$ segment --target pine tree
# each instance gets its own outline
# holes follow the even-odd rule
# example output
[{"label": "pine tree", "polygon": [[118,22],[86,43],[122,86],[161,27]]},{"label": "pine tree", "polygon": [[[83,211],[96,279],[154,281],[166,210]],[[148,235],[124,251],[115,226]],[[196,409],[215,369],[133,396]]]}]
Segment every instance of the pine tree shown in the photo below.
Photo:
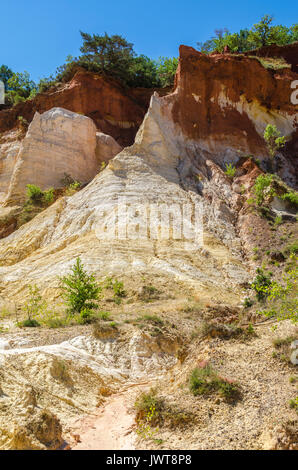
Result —
[{"label": "pine tree", "polygon": [[61,278],[61,287],[63,291],[63,295],[69,307],[69,311],[72,313],[78,312],[79,313],[84,309],[91,309],[96,307],[96,305],[93,301],[98,299],[99,294],[101,291],[101,287],[97,284],[93,275],[88,275],[83,266],[81,259],[78,256],[70,274]]}]

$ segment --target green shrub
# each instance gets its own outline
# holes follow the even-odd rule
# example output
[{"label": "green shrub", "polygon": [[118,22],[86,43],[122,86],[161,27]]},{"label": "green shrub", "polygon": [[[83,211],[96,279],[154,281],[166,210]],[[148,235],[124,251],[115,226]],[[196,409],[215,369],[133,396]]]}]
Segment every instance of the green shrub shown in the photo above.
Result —
[{"label": "green shrub", "polygon": [[68,82],[81,67],[89,71],[113,77],[130,87],[141,87],[150,88],[170,86],[173,85],[178,62],[178,58],[167,58],[161,57],[157,62],[142,54],[137,56],[133,48],[133,44],[128,42],[125,38],[119,35],[114,35],[110,36],[106,33],[101,36],[97,34],[91,34],[80,32],[84,43],[80,49],[82,54],[75,58],[71,56],[68,57],[65,64],[59,67],[54,82]]},{"label": "green shrub", "polygon": [[33,184],[27,184],[27,201],[25,205],[26,206],[30,206],[30,204],[35,205],[44,205],[48,206],[54,202],[54,188],[51,188],[45,191],[43,191],[37,186]]},{"label": "green shrub", "polygon": [[29,298],[24,305],[24,309],[27,316],[27,318],[23,323],[22,321],[22,326],[26,326],[31,327],[40,326],[40,325],[36,318],[43,314],[46,307],[46,303],[43,299],[40,292],[39,288],[35,285],[29,285]]},{"label": "green shrub", "polygon": [[116,280],[113,282],[113,286],[114,296],[120,298],[126,297],[126,291],[124,290],[124,286],[123,282]]},{"label": "green shrub", "polygon": [[296,207],[298,206],[298,192],[290,191],[281,196],[282,199],[289,202],[291,204]]},{"label": "green shrub", "polygon": [[29,124],[27,120],[22,116],[18,116],[18,120],[22,128],[25,130],[28,128]]},{"label": "green shrub", "polygon": [[74,181],[67,186],[66,193],[67,196],[71,196],[75,193],[81,188],[82,184],[82,183],[78,181]]},{"label": "green shrub", "polygon": [[33,203],[39,202],[42,200],[43,196],[43,191],[37,186],[33,184],[27,184],[27,199]]},{"label": "green shrub", "polygon": [[296,338],[292,336],[288,336],[290,337],[280,338],[281,337],[276,338],[273,340],[273,344],[275,348],[279,348],[285,345],[290,345]]},{"label": "green shrub", "polygon": [[123,282],[117,280],[113,280],[113,278],[109,277],[105,279],[104,284],[104,288],[113,290],[114,294],[114,302],[120,305],[122,298],[126,297],[127,294],[124,288],[124,286]]},{"label": "green shrub", "polygon": [[54,199],[54,188],[51,188],[43,192],[43,198],[47,205],[49,205],[53,203]]},{"label": "green shrub", "polygon": [[298,319],[298,283],[297,285],[298,277],[298,270],[296,265],[292,268],[282,275],[282,282],[273,281],[264,289],[265,297],[266,295],[267,308],[264,310],[257,311],[258,314],[264,315],[267,317],[276,317],[278,321],[289,319],[294,323],[297,323]]},{"label": "green shrub", "polygon": [[276,216],[274,220],[274,225],[277,226],[281,224],[282,224],[283,221],[282,216]]},{"label": "green shrub", "polygon": [[145,302],[149,302],[154,299],[158,299],[159,297],[160,291],[155,287],[151,285],[143,285],[138,294],[138,298],[143,301]]},{"label": "green shrub", "polygon": [[18,323],[18,326],[21,327],[39,327],[40,325],[38,321],[37,320],[28,318],[23,321]]},{"label": "green shrub", "polygon": [[257,274],[255,279],[251,285],[251,287],[256,293],[257,300],[260,301],[264,300],[268,295],[268,289],[272,284],[272,279],[271,281],[272,274],[271,272],[267,272],[261,268],[257,268],[256,273]]},{"label": "green shrub", "polygon": [[289,404],[290,408],[291,408],[298,412],[298,395],[295,399],[291,399],[289,402]]},{"label": "green shrub", "polygon": [[49,77],[40,79],[39,83],[38,84],[38,93],[44,93],[51,89],[52,87],[56,86],[57,82],[55,80],[52,76]]},{"label": "green shrub", "polygon": [[254,185],[252,189],[256,197],[256,202],[259,207],[264,201],[265,195],[272,196],[276,193],[275,192],[271,186],[273,181],[273,175],[269,174],[262,174],[257,177]]},{"label": "green shrub", "polygon": [[30,99],[34,94],[37,88],[35,83],[31,80],[28,72],[24,71],[23,73],[14,73],[9,79],[7,83],[8,87],[8,93],[11,93],[14,99],[14,104],[17,104],[17,102],[24,101],[29,98]]},{"label": "green shrub", "polygon": [[178,58],[177,58],[160,57],[156,65],[157,69],[157,76],[161,87],[168,87],[173,85],[174,83],[174,78],[177,70],[178,64]]},{"label": "green shrub", "polygon": [[292,244],[287,245],[287,246],[284,251],[284,254],[289,255],[294,255],[298,254],[298,242],[295,242]]},{"label": "green shrub", "polygon": [[[264,15],[259,22],[255,24],[249,29],[242,29],[238,32],[231,33],[226,29],[222,29],[216,30],[212,38],[202,43],[197,43],[199,48],[203,53],[222,52],[227,45],[232,53],[240,53],[257,49],[263,46],[267,46],[273,44],[283,45],[292,43],[298,40],[297,24],[294,23],[290,28],[283,25],[273,24],[273,16],[269,15]],[[283,60],[280,58],[265,58],[254,56],[248,56],[258,60],[267,61],[274,60],[279,63]]]},{"label": "green shrub", "polygon": [[83,307],[80,312],[78,316],[76,318],[77,323],[82,324],[87,324],[92,322],[93,320],[93,314],[90,308],[86,307]]},{"label": "green shrub", "polygon": [[247,335],[252,336],[257,336],[257,335],[253,327],[252,323],[249,323],[249,324],[246,330]]},{"label": "green shrub", "polygon": [[93,301],[98,299],[99,294],[101,291],[101,287],[97,284],[93,275],[88,275],[84,268],[80,258],[78,257],[69,275],[65,276],[60,279],[60,285],[63,291],[63,295],[69,307],[69,311],[72,313],[83,311],[83,315],[89,310],[96,307],[96,305]]},{"label": "green shrub", "polygon": [[190,375],[189,384],[190,389],[194,396],[201,395],[209,395],[213,393],[218,393],[227,399],[237,398],[240,392],[238,384],[230,382],[222,378],[215,372],[209,364],[201,368],[195,368]]},{"label": "green shrub", "polygon": [[98,312],[96,315],[97,318],[102,320],[105,321],[111,320],[110,319],[110,313],[105,311],[100,311],[102,312]]},{"label": "green shrub", "polygon": [[236,169],[231,162],[230,164],[226,164],[226,168],[225,173],[230,179],[233,179],[235,175],[236,171]]},{"label": "green shrub", "polygon": [[160,414],[164,407],[164,403],[163,400],[159,399],[157,395],[156,389],[151,388],[149,392],[145,392],[141,393],[139,397],[136,399],[135,403],[135,407],[138,413],[144,416],[153,408],[154,408],[157,416]]}]

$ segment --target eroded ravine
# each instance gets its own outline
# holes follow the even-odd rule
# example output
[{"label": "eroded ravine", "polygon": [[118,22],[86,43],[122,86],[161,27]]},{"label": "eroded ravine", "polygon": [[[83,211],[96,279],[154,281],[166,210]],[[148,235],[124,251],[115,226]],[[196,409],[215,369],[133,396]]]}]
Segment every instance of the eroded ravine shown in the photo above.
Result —
[{"label": "eroded ravine", "polygon": [[69,447],[73,450],[135,450],[137,435],[136,431],[135,414],[133,406],[137,395],[150,387],[155,382],[145,383],[135,384],[119,393],[118,393],[107,399],[95,415],[91,415],[90,417],[80,418],[70,425],[70,436],[77,442]]}]

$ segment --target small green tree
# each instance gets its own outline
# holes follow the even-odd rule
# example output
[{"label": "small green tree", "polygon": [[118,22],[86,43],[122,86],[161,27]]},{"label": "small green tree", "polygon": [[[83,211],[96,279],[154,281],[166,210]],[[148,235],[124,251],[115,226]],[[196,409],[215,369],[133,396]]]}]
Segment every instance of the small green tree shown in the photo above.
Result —
[{"label": "small green tree", "polygon": [[274,190],[272,186],[273,180],[273,175],[269,174],[261,174],[256,178],[255,183],[252,189],[256,197],[256,202],[258,206],[259,206],[264,202],[265,196],[272,196],[275,194]]},{"label": "small green tree", "polygon": [[258,301],[264,301],[269,294],[268,293],[269,288],[272,286],[272,279],[271,281],[272,274],[271,272],[267,272],[261,268],[257,268],[256,273],[256,277],[251,285],[251,288],[256,292],[256,296]]},{"label": "small green tree", "polygon": [[283,147],[285,146],[285,137],[280,135],[282,134],[278,131],[278,130],[275,125],[272,125],[268,124],[264,132],[264,137],[269,153],[270,156],[272,160],[273,161],[278,150]]},{"label": "small green tree", "polygon": [[249,34],[248,40],[252,46],[256,48],[260,47],[265,46],[271,43],[270,39],[271,33],[271,29],[273,20],[273,16],[269,15],[264,15],[259,23],[253,25],[253,27]]},{"label": "small green tree", "polygon": [[83,266],[81,259],[78,257],[69,275],[65,276],[60,279],[61,287],[63,291],[63,295],[69,307],[69,311],[72,313],[78,312],[79,314],[84,309],[91,309],[96,307],[96,305],[93,301],[98,299],[99,294],[101,291],[101,287],[97,284],[93,275],[88,275]]},{"label": "small green tree", "polygon": [[[264,286],[263,293],[267,300],[267,308],[259,311],[257,313],[270,317],[275,317],[279,321],[289,319],[294,323],[298,323],[298,270],[296,265],[295,267],[286,273],[283,274],[281,282],[273,281]],[[293,255],[292,255],[293,259],[298,259]]]},{"label": "small green tree", "polygon": [[7,81],[7,95],[8,99],[13,103],[11,104],[16,104],[29,98],[31,98],[36,94],[37,88],[36,84],[30,78],[29,72],[25,72],[21,73],[13,73]]},{"label": "small green tree", "polygon": [[282,25],[273,25],[273,17],[270,15],[264,15],[258,23],[254,24],[251,29],[244,28],[238,32],[230,33],[226,28],[222,28],[215,30],[215,36],[204,42],[197,43],[199,50],[204,53],[219,52],[223,52],[225,46],[228,46],[231,52],[238,52],[240,53],[261,47],[273,44],[283,45],[292,43],[298,40],[298,23],[294,24],[290,27]]},{"label": "small green tree", "polygon": [[225,173],[230,179],[233,179],[235,175],[236,171],[235,165],[234,167],[232,163],[228,164],[226,164],[226,168]]},{"label": "small green tree", "polygon": [[54,201],[54,188],[49,188],[49,189],[43,192],[43,198],[45,202],[47,205],[51,205]]},{"label": "small green tree", "polygon": [[81,36],[83,40],[83,45],[80,49],[83,55],[80,58],[80,60],[90,66],[94,67],[94,71],[99,71],[118,78],[126,80],[127,73],[133,63],[135,54],[133,48],[133,44],[128,42],[125,38],[120,35],[114,35],[110,36],[106,33],[101,36],[97,34],[91,35],[87,33],[81,32]]},{"label": "small green tree", "polygon": [[39,289],[36,285],[29,285],[29,298],[25,304],[24,309],[28,317],[19,325],[26,327],[36,327],[40,325],[37,319],[44,311],[46,307],[46,303],[43,299]]}]

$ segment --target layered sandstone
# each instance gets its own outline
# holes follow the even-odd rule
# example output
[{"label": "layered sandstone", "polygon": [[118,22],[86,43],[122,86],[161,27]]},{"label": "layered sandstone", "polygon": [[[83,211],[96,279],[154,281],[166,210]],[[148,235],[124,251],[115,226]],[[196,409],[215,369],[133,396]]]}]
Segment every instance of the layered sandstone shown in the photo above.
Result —
[{"label": "layered sandstone", "polygon": [[[239,196],[233,193],[229,181],[218,166],[210,160],[196,167],[177,137],[175,124],[162,113],[162,100],[154,95],[149,111],[140,129],[134,146],[125,149],[113,159],[105,170],[98,174],[90,184],[74,196],[60,199],[55,204],[0,243],[0,269],[5,295],[13,295],[20,291],[19,273],[26,281],[23,286],[30,282],[37,283],[49,297],[56,296],[58,284],[57,271],[61,274],[68,271],[76,256],[81,256],[84,265],[99,277],[107,275],[124,275],[129,278],[146,273],[153,276],[159,275],[192,285],[201,293],[223,299],[230,297],[226,286],[235,285],[232,302],[238,302],[236,292],[241,293],[241,284],[247,282],[249,272],[240,262],[241,245],[234,226],[235,211],[237,207]],[[147,207],[151,204],[160,205],[164,204],[172,211],[177,211],[184,206],[193,212],[196,206],[205,208],[204,238],[197,242],[169,233],[169,237],[156,236],[150,232],[149,238],[142,230],[146,221]],[[114,216],[119,201],[127,204],[127,232],[124,238],[116,236],[102,237],[101,229]],[[168,223],[166,219],[161,221],[161,228]],[[202,197],[202,191],[206,192],[206,197]]]},{"label": "layered sandstone", "polygon": [[[227,285],[241,286],[248,278],[247,266],[241,263],[241,241],[238,235],[237,218],[242,205],[239,185],[232,185],[222,169],[225,162],[237,161],[241,153],[253,153],[256,158],[267,158],[262,134],[267,123],[275,124],[291,140],[297,123],[296,109],[289,100],[290,82],[298,76],[287,69],[273,74],[261,66],[257,60],[244,57],[226,56],[207,57],[191,48],[180,48],[180,62],[175,91],[171,95],[160,97],[156,94],[152,97],[150,107],[133,145],[123,150],[109,164],[87,187],[72,197],[63,198],[12,235],[0,242],[1,273],[6,292],[11,294],[20,289],[19,276],[29,282],[37,282],[51,294],[57,287],[57,266],[60,272],[67,272],[74,258],[80,254],[85,265],[99,277],[108,274],[134,276],[136,272],[169,276],[194,285],[202,292],[213,291],[215,296],[224,298]],[[204,213],[204,236],[201,244],[189,247],[184,238],[175,236],[177,227],[172,227],[168,238],[154,237],[149,230],[142,233],[149,204],[166,205],[174,211],[185,205],[191,207],[202,206]],[[123,238],[115,233],[110,239],[98,237],[98,230],[111,220],[119,200],[131,208],[127,213],[128,232]],[[283,171],[291,175],[291,165],[285,160]]]}]

